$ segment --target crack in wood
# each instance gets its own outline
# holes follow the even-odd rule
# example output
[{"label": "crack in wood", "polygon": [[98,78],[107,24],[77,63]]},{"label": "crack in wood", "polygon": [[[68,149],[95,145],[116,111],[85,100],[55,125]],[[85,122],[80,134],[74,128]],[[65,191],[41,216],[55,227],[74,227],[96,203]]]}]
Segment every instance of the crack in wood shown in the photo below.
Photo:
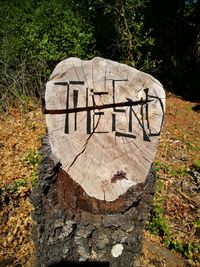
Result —
[{"label": "crack in wood", "polygon": [[81,152],[75,157],[73,161],[68,168],[67,172],[69,172],[70,169],[74,164],[80,155],[84,153],[85,150],[90,139],[94,133],[96,129],[98,126],[100,119],[101,115],[100,114],[97,122],[97,123],[92,132],[86,140],[85,145],[84,143],[83,148]]}]

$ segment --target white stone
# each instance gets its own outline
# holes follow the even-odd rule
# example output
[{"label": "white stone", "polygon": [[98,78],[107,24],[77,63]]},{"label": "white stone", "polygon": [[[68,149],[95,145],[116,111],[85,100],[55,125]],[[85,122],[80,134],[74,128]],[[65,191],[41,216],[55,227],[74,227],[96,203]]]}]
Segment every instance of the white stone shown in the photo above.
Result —
[{"label": "white stone", "polygon": [[124,248],[122,244],[117,244],[115,245],[114,245],[111,251],[112,256],[116,258],[120,256],[121,255]]}]

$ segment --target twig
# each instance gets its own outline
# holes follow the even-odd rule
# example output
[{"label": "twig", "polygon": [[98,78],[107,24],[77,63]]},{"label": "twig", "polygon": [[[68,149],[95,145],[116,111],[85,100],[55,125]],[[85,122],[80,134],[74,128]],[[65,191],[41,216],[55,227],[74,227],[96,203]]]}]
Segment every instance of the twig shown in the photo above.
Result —
[{"label": "twig", "polygon": [[[196,208],[193,206],[198,206],[198,204],[193,200],[186,195],[184,193],[177,189],[174,189],[174,191],[178,192],[178,193],[188,201],[189,201],[192,208]],[[194,205],[191,204],[192,202],[193,204]]]}]

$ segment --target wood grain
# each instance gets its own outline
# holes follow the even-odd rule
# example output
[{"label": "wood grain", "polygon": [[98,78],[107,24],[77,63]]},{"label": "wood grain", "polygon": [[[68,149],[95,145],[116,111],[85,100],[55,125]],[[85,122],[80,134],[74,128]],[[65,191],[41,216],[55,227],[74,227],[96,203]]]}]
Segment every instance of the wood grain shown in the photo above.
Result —
[{"label": "wood grain", "polygon": [[155,156],[162,126],[165,107],[165,93],[161,84],[151,76],[145,73],[123,64],[101,58],[95,58],[89,61],[83,61],[77,58],[68,58],[57,65],[52,74],[46,86],[45,97],[45,108],[47,128],[52,152],[60,161],[62,165],[62,169],[67,172],[70,177],[83,188],[86,194],[99,200],[108,201],[114,201],[127,192],[132,187],[144,182]]}]

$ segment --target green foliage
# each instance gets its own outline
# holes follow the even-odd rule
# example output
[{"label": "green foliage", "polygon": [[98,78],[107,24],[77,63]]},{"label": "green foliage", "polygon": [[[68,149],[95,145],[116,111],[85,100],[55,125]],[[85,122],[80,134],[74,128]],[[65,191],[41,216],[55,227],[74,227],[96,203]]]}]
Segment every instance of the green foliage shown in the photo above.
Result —
[{"label": "green foliage", "polygon": [[11,183],[6,185],[0,189],[0,203],[2,206],[7,204],[12,198],[12,196],[18,194],[21,188],[23,191],[25,187],[26,189],[28,185],[28,180],[25,178],[20,178],[22,179],[17,179],[12,182]]},{"label": "green foliage", "polygon": [[164,216],[164,211],[162,207],[163,198],[162,196],[163,186],[164,186],[162,181],[161,180],[157,178],[156,187],[156,193],[154,201],[154,206],[153,211],[152,211],[148,222],[147,223],[147,229],[152,233],[155,235],[159,235],[160,236],[164,239],[168,239],[170,233],[167,221]]},{"label": "green foliage", "polygon": [[41,163],[41,156],[40,152],[31,150],[29,150],[29,151],[25,153],[22,159],[22,162],[25,164],[30,166],[34,169],[38,167]]},{"label": "green foliage", "polygon": [[151,34],[152,29],[148,27],[145,23],[144,16],[148,0],[129,0],[123,3],[123,1],[118,1],[117,8],[118,16],[117,25],[119,42],[121,47],[123,57],[126,56],[126,62],[138,68],[142,68],[146,70],[152,68],[156,63],[151,56],[151,49],[154,45],[155,41]]},{"label": "green foliage", "polygon": [[149,231],[155,235],[158,235],[166,238],[166,236],[169,236],[169,227],[168,227],[166,219],[163,216],[162,208],[159,206],[157,206],[155,210],[155,211],[154,215],[153,215],[151,220],[148,222],[148,226],[147,226]]},{"label": "green foliage", "polygon": [[30,167],[31,171],[31,182],[33,187],[37,184],[38,176],[38,169],[42,162],[42,156],[40,152],[36,150],[37,151],[30,150],[29,151],[25,153],[21,160],[23,164],[24,165],[28,165]]},{"label": "green foliage", "polygon": [[[154,203],[153,210],[151,211],[149,219],[146,225],[146,229],[148,229],[152,234],[160,236],[162,238],[162,242],[170,249],[172,249],[181,254],[185,257],[191,260],[193,253],[198,253],[199,250],[200,252],[200,246],[199,246],[195,244],[186,243],[182,243],[174,239],[171,235],[170,230],[167,219],[165,217],[163,206],[163,202],[164,200],[162,194],[164,185],[162,181],[157,176],[156,187],[156,193],[154,199]],[[159,172],[163,166],[161,163],[156,162],[154,164],[156,167],[157,172]],[[196,228],[200,227],[200,219],[199,219],[194,223],[194,227]],[[168,172],[168,167],[167,170]]]},{"label": "green foliage", "polygon": [[58,62],[70,56],[75,56],[83,58],[89,58],[95,56],[95,39],[93,36],[93,27],[88,18],[88,20],[80,14],[79,10],[74,6],[73,1],[40,0],[32,1],[18,1],[12,0],[10,1],[2,1],[0,9],[0,40],[1,44],[0,55],[1,63],[0,76],[0,93],[10,98],[17,98],[21,100],[21,95],[39,95],[41,87],[47,79],[53,68]]},{"label": "green foliage", "polygon": [[1,190],[7,193],[16,193],[20,187],[28,186],[27,185],[27,179],[17,179],[15,180],[10,184],[7,185]]},{"label": "green foliage", "polygon": [[6,100],[4,99],[0,99],[0,113],[8,113],[9,110],[9,106]]},{"label": "green foliage", "polygon": [[36,150],[28,150],[24,155],[21,160],[22,164],[29,167],[31,171],[31,181],[27,178],[23,178],[17,179],[5,186],[0,190],[0,202],[2,203],[6,202],[7,197],[8,198],[10,199],[11,194],[15,194],[15,193],[19,192],[19,191],[21,187],[26,187],[30,192],[30,183],[33,187],[37,184],[38,176],[38,168],[40,165],[42,161],[42,157],[40,153]]},{"label": "green foliage", "polygon": [[91,26],[85,20],[81,15],[73,10],[72,9],[67,1],[41,1],[43,2],[36,7],[35,12],[32,16],[31,21],[24,25],[25,40],[25,44],[26,52],[31,58],[36,56],[48,62],[57,62],[66,58],[70,56],[77,56],[83,58],[89,58],[93,56],[94,47],[93,30]]},{"label": "green foliage", "polygon": [[167,164],[158,162],[154,162],[154,166],[156,170],[156,171],[160,171],[161,170],[170,177],[174,177],[175,176],[180,177],[178,176],[183,176],[187,173],[187,169],[184,167],[180,167],[179,169],[175,169],[175,168]]},{"label": "green foliage", "polygon": [[[170,84],[175,84],[182,90],[190,89],[189,93],[199,89],[198,73],[200,69],[199,24],[199,11],[200,1],[183,1],[175,0],[170,2],[157,0],[93,0],[39,0],[32,1],[18,0],[2,0],[0,8],[0,97],[18,99],[22,102],[21,95],[39,96],[41,87],[46,81],[55,65],[60,61],[70,56],[75,56],[86,59],[99,55],[132,65],[144,71],[153,72],[164,82]],[[1,102],[0,109],[7,111],[7,107]]]},{"label": "green foliage", "polygon": [[121,61],[144,70],[155,68],[158,62],[151,57],[151,51],[154,46],[155,41],[151,34],[152,30],[145,22],[145,16],[147,5],[150,0],[129,0],[125,1],[117,0],[108,0],[104,1],[100,0],[93,1],[87,0],[87,7],[90,11],[90,15],[94,17],[94,22],[96,34],[97,46],[102,55],[106,57],[108,56],[118,61]]},{"label": "green foliage", "polygon": [[200,147],[196,145],[191,142],[185,142],[187,146],[187,149],[190,150],[195,151],[199,151],[200,149]]},{"label": "green foliage", "polygon": [[200,228],[200,219],[199,217],[195,223],[194,224],[195,229],[196,228]]},{"label": "green foliage", "polygon": [[199,173],[200,171],[200,159],[196,161],[195,164],[195,168]]},{"label": "green foliage", "polygon": [[191,259],[193,254],[194,253],[198,253],[200,250],[200,246],[196,245],[197,244],[183,243],[183,244],[175,240],[170,240],[169,245],[168,244],[169,249],[173,249],[177,252],[181,254],[188,259]]}]

